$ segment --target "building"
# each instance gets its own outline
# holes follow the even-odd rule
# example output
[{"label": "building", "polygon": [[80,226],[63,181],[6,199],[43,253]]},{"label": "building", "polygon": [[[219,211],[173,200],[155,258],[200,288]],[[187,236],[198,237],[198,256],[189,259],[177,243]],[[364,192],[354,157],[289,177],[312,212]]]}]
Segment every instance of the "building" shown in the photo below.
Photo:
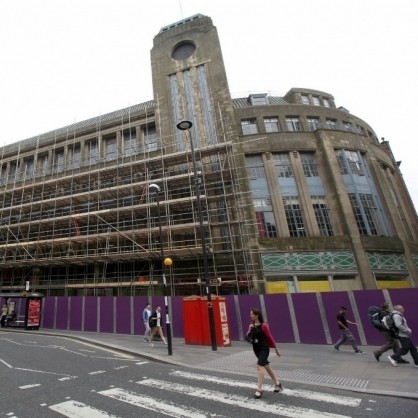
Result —
[{"label": "building", "polygon": [[[165,256],[173,259],[173,265],[165,270],[171,295],[205,294],[205,270],[200,229],[204,229],[208,272],[213,292],[228,293],[283,292],[411,287],[417,285],[418,247],[417,215],[388,142],[380,143],[371,126],[342,107],[336,107],[333,95],[315,90],[293,88],[283,98],[256,93],[244,98],[231,98],[216,28],[209,17],[197,15],[161,29],[155,37],[151,55],[154,99],[6,146],[1,149],[0,189],[2,193],[0,240],[0,292],[23,290],[25,286],[48,295],[133,295],[162,293],[161,243]],[[184,131],[177,129],[177,123],[188,119],[193,127]],[[150,184],[157,184],[161,191],[158,195]]]}]

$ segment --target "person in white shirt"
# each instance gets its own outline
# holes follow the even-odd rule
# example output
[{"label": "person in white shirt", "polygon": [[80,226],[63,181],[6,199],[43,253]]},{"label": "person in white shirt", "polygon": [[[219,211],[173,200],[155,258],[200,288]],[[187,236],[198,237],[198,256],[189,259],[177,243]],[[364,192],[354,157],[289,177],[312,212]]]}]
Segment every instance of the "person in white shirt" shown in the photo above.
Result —
[{"label": "person in white shirt", "polygon": [[150,342],[150,346],[153,347],[154,345],[152,342],[155,335],[158,334],[165,345],[167,348],[167,342],[163,334],[162,327],[163,323],[161,313],[161,307],[158,305],[155,310],[151,316],[152,328],[151,336],[149,342]]}]

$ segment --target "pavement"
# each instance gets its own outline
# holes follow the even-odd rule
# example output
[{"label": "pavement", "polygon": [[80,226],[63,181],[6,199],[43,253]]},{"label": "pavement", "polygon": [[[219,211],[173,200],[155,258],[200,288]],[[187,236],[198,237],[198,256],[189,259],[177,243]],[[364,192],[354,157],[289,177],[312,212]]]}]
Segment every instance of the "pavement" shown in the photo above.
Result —
[{"label": "pavement", "polygon": [[[375,360],[373,352],[377,347],[370,346],[360,347],[365,353],[356,355],[350,345],[343,345],[338,352],[330,345],[323,345],[278,343],[281,358],[271,351],[270,360],[284,386],[288,383],[312,385],[314,391],[321,387],[335,388],[349,391],[418,399],[418,370],[409,354],[405,358],[411,364],[400,364],[396,367],[392,366],[387,357],[391,352],[384,353],[379,362]],[[161,341],[156,341],[153,348],[141,336],[133,335],[41,329],[33,331],[14,328],[2,328],[0,332],[0,339],[3,333],[18,332],[40,334],[71,339],[114,351],[168,364],[202,370],[233,373],[238,375],[253,376],[256,383],[256,362],[251,345],[243,341],[232,341],[231,347],[217,347],[216,351],[210,346],[205,346],[185,344],[184,339],[172,338],[172,355],[168,355],[168,350]]]}]

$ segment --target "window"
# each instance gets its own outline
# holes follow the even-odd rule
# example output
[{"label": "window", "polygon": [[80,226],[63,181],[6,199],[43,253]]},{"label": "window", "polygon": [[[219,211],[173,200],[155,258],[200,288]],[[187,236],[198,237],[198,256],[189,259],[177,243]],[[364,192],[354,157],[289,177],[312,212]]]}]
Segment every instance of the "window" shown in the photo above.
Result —
[{"label": "window", "polygon": [[280,131],[280,127],[278,118],[276,117],[270,117],[268,118],[264,118],[264,123],[266,132],[271,133]]},{"label": "window", "polygon": [[353,127],[351,123],[346,121],[343,121],[344,130],[349,132],[353,132]]},{"label": "window", "polygon": [[377,209],[374,203],[373,198],[371,194],[361,194],[350,193],[349,197],[355,216],[358,227],[361,235],[378,235],[381,233],[378,230],[379,221]]},{"label": "window", "polygon": [[71,159],[69,163],[69,166],[73,168],[78,168],[80,167],[81,157],[80,144],[76,144],[69,148],[69,152],[71,153]]},{"label": "window", "polygon": [[97,141],[95,140],[87,142],[88,160],[89,164],[95,164],[98,160],[98,150]]},{"label": "window", "polygon": [[319,175],[316,162],[315,157],[313,153],[302,152],[300,153],[300,157],[302,164],[303,169],[305,176],[306,177],[318,177]]},{"label": "window", "polygon": [[243,135],[247,135],[256,134],[258,133],[258,129],[256,121],[256,119],[246,119],[241,121],[241,124]]},{"label": "window", "polygon": [[311,196],[312,201],[313,203],[313,207],[316,219],[321,236],[334,236],[333,231],[329,216],[329,211],[325,202],[325,196]]},{"label": "window", "polygon": [[345,151],[345,155],[347,160],[350,171],[352,174],[361,176],[364,175],[359,155],[356,151]]},{"label": "window", "polygon": [[129,156],[135,154],[136,150],[136,130],[134,127],[123,133],[123,152],[125,156]]},{"label": "window", "polygon": [[328,99],[323,98],[323,105],[326,107],[330,107],[330,103]]},{"label": "window", "polygon": [[287,127],[289,131],[300,131],[302,130],[300,121],[298,117],[287,117],[286,119]]},{"label": "window", "polygon": [[301,95],[302,104],[307,105],[309,105],[310,104],[309,97],[305,95]]},{"label": "window", "polygon": [[316,106],[320,106],[320,101],[318,97],[314,97],[312,98],[313,100],[313,104]]},{"label": "window", "polygon": [[283,198],[284,208],[290,236],[293,237],[306,237],[306,232],[305,227],[302,215],[302,211],[299,204],[299,200],[298,196],[292,196]]},{"label": "window", "polygon": [[159,146],[159,142],[158,139],[155,125],[150,125],[143,128],[144,142],[145,149],[147,152],[154,151],[158,150]]},{"label": "window", "polygon": [[106,160],[112,160],[117,158],[117,142],[116,137],[113,137],[105,139],[105,156]]},{"label": "window", "polygon": [[319,118],[315,117],[309,117],[307,118],[308,126],[310,131],[315,131],[319,128],[320,122],[319,123]]},{"label": "window", "polygon": [[34,157],[30,157],[24,160],[24,164],[25,178],[32,178],[34,174]]},{"label": "window", "polygon": [[266,105],[267,103],[268,105],[267,96],[266,94],[259,94],[257,95],[250,95],[250,101],[253,106]]},{"label": "window", "polygon": [[64,170],[65,162],[65,160],[64,149],[58,149],[60,150],[56,150],[55,155],[55,161],[54,159],[55,165],[55,170],[59,172]]},{"label": "window", "polygon": [[260,238],[272,238],[277,237],[277,229],[275,221],[274,216],[269,198],[254,198],[253,202],[255,210],[256,218],[257,225]]},{"label": "window", "polygon": [[336,129],[336,120],[334,119],[326,119],[326,125],[328,129]]},{"label": "window", "polygon": [[287,178],[294,177],[288,154],[280,153],[282,154],[275,154],[274,156],[275,160],[275,164],[277,176],[283,178]]}]

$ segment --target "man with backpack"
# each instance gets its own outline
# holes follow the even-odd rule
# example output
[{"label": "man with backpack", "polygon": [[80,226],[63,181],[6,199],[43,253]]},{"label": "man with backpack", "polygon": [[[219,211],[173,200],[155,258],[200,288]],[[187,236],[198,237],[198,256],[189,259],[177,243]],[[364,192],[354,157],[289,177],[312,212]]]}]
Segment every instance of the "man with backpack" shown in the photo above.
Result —
[{"label": "man with backpack", "polygon": [[413,359],[416,367],[418,367],[418,354],[417,349],[411,338],[412,331],[408,326],[406,320],[404,316],[405,308],[401,305],[395,305],[392,314],[393,320],[396,327],[398,331],[398,337],[401,347],[396,350],[395,354],[387,357],[393,366],[397,366],[399,361],[401,357],[409,352]]},{"label": "man with backpack", "polygon": [[[395,354],[399,346],[398,341],[390,330],[386,328],[382,322],[383,319],[391,314],[390,308],[389,304],[385,302],[381,306],[378,312],[373,315],[372,321],[372,325],[378,330],[385,340],[385,344],[383,345],[377,350],[373,352],[374,356],[377,361],[380,361],[380,358],[383,353],[392,349]],[[402,358],[401,357],[398,361],[399,364],[404,363],[410,363]]]}]

